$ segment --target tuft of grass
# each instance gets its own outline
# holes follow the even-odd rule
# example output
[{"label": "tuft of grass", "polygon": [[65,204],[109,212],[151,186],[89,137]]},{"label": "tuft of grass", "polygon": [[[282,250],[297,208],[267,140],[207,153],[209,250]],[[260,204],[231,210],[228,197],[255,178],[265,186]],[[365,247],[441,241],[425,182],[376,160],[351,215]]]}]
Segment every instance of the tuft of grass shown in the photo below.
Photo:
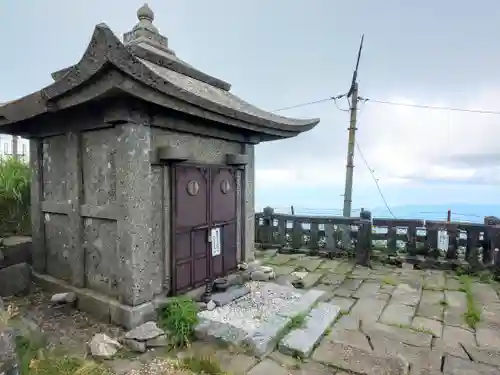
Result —
[{"label": "tuft of grass", "polygon": [[415,327],[411,325],[405,324],[399,324],[395,325],[395,326],[400,328],[410,330],[416,332],[428,334],[434,336],[434,333],[430,330],[423,327]]},{"label": "tuft of grass", "polygon": [[196,374],[217,375],[223,375],[227,373],[222,370],[219,361],[213,356],[206,355],[198,356],[191,355],[181,359],[180,364],[181,367],[189,370]]},{"label": "tuft of grass", "polygon": [[22,160],[12,157],[0,158],[0,237],[15,234],[28,234],[30,226],[29,212],[30,202],[30,189],[31,171],[29,166]]},{"label": "tuft of grass", "polygon": [[397,286],[397,280],[396,280],[390,276],[386,276],[382,281],[382,283],[386,285]]},{"label": "tuft of grass", "polygon": [[196,303],[188,297],[181,296],[169,299],[165,305],[160,308],[159,313],[159,324],[162,329],[169,332],[172,345],[178,347],[184,347],[188,345],[192,338],[194,333],[194,329],[198,321],[197,315],[198,311]]},{"label": "tuft of grass", "polygon": [[448,306],[448,302],[447,300],[443,298],[443,300],[442,298],[439,302],[441,306]]},{"label": "tuft of grass", "polygon": [[21,336],[16,338],[17,355],[19,359],[21,375],[112,375],[112,372],[102,364],[87,359],[74,356],[59,354],[54,350],[49,350],[44,347],[43,342],[30,336]]},{"label": "tuft of grass", "polygon": [[460,280],[463,285],[463,288],[466,294],[467,306],[467,310],[464,314],[464,318],[466,322],[471,328],[475,329],[476,325],[481,319],[481,312],[480,308],[476,304],[472,290],[472,281],[470,277],[466,275],[460,276]]},{"label": "tuft of grass", "polygon": [[289,322],[287,327],[289,331],[295,329],[297,329],[301,328],[304,324],[306,316],[306,314],[298,314],[291,318],[290,322]]},{"label": "tuft of grass", "polygon": [[493,276],[491,273],[487,272],[482,272],[479,276],[479,281],[482,283],[486,283],[488,284],[493,282]]}]

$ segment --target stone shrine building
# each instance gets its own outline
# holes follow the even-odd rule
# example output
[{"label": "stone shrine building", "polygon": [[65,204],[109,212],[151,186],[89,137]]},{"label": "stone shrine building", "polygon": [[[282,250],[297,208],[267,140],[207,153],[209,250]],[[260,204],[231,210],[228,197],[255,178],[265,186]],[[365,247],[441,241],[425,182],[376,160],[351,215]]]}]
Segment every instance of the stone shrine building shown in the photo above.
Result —
[{"label": "stone shrine building", "polygon": [[178,58],[153,23],[154,14],[146,4],[137,13],[139,23],[125,35],[122,43],[105,24],[97,25],[83,57],[77,64],[52,74],[54,82],[45,88],[0,107],[0,132],[30,138],[30,157],[33,171],[31,196],[32,212],[33,274],[40,283],[54,291],[75,291],[78,307],[129,329],[151,318],[156,297],[179,294],[204,285],[205,280],[225,276],[237,268],[239,262],[252,258],[254,241],[254,146],[261,142],[289,138],[312,129],[319,121],[286,118],[258,109],[230,93],[230,84],[200,71]]}]

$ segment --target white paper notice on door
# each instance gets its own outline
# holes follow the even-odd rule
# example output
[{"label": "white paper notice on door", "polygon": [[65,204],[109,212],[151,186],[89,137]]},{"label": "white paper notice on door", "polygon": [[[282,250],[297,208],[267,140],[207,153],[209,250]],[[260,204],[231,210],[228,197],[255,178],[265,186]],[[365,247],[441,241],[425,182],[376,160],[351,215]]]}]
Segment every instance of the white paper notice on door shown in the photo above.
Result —
[{"label": "white paper notice on door", "polygon": [[213,257],[217,256],[221,254],[221,227],[211,228],[211,245],[212,255]]}]

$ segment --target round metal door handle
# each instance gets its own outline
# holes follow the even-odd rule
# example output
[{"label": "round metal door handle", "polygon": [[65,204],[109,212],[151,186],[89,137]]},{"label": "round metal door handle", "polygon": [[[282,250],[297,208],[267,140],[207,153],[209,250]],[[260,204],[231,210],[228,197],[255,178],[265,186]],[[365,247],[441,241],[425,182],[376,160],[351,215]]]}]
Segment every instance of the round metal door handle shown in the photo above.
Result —
[{"label": "round metal door handle", "polygon": [[228,180],[223,180],[221,183],[220,187],[221,191],[223,194],[227,194],[231,189],[231,186]]},{"label": "round metal door handle", "polygon": [[198,182],[194,180],[190,180],[187,184],[187,185],[186,189],[189,195],[194,196],[199,192],[199,187],[200,187]]}]

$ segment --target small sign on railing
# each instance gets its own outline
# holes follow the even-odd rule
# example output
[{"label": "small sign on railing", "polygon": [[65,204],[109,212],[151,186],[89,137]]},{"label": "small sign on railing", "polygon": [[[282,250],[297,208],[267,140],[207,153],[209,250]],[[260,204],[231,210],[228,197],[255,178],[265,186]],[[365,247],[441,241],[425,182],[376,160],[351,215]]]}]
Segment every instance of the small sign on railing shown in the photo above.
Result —
[{"label": "small sign on railing", "polygon": [[212,255],[213,257],[218,256],[221,254],[221,229],[220,227],[216,227],[211,229],[211,235],[210,233],[211,241],[211,247]]}]

